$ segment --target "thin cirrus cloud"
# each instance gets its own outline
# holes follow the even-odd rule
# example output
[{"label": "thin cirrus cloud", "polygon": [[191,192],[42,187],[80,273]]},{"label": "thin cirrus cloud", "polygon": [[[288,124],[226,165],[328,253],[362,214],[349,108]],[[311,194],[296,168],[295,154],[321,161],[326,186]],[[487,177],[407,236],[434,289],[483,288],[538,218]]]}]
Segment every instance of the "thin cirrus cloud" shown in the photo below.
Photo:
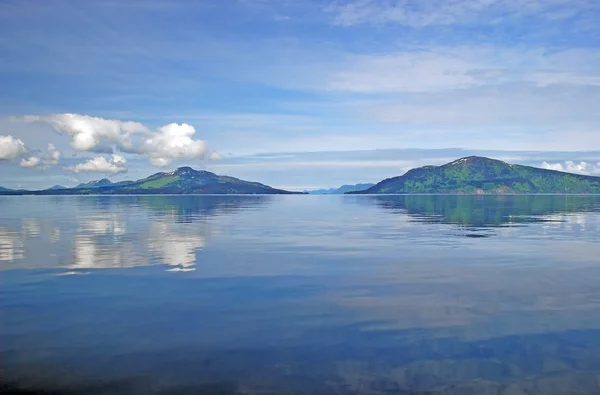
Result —
[{"label": "thin cirrus cloud", "polygon": [[518,49],[508,47],[483,45],[471,46],[441,46],[437,45],[381,54],[353,54],[345,56],[345,65],[333,69],[316,88],[334,91],[358,93],[431,92],[443,90],[473,88],[487,85],[496,86],[503,84],[527,84],[534,88],[541,88],[554,85],[600,86],[600,74],[594,65],[600,63],[600,52],[592,49],[568,49],[549,53],[542,48]]},{"label": "thin cirrus cloud", "polygon": [[[173,160],[187,160],[200,159],[217,160],[223,157],[215,152],[208,152],[205,141],[193,138],[196,132],[194,127],[188,124],[171,123],[152,131],[139,122],[116,120],[77,114],[54,114],[46,116],[36,116],[12,117],[13,121],[42,123],[51,125],[59,134],[66,134],[70,140],[70,147],[76,152],[89,152],[107,154],[112,154],[108,158],[104,156],[99,156],[79,165],[69,168],[78,172],[101,172],[117,174],[125,171],[126,160],[121,156],[113,155],[115,151],[131,154],[147,158],[152,165],[162,167],[170,165]],[[24,167],[35,166],[36,159],[29,158],[22,162]]]},{"label": "thin cirrus cloud", "polygon": [[534,16],[549,20],[557,20],[566,19],[577,15],[584,11],[590,11],[598,7],[596,2],[573,0],[444,0],[415,2],[408,0],[383,1],[379,0],[360,0],[356,1],[338,1],[326,8],[331,24],[343,26],[397,24],[418,28],[430,26],[444,26],[456,24],[481,24],[486,23],[497,24],[509,19],[521,18]]}]

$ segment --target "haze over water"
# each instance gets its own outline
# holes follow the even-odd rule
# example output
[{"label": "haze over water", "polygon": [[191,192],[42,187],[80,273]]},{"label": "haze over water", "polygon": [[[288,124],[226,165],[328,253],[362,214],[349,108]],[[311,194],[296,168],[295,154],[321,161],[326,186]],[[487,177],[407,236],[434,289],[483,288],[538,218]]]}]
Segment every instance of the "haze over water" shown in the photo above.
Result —
[{"label": "haze over water", "polygon": [[3,381],[22,386],[84,393],[403,394],[592,394],[600,392],[600,196],[96,196],[33,197],[0,197],[0,311],[0,354]]}]

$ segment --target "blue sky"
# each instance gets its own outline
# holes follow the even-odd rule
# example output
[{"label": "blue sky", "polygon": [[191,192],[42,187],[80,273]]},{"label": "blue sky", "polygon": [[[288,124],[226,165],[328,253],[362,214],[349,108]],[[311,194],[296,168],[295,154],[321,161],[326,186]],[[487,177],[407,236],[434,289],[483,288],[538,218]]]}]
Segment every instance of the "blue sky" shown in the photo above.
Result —
[{"label": "blue sky", "polygon": [[53,1],[4,0],[0,4],[0,183],[4,187],[44,188],[56,184],[70,185],[107,176],[113,180],[133,179],[185,165],[293,189],[328,187],[346,183],[375,182],[423,164],[440,164],[467,154],[480,154],[521,163],[600,176],[600,3],[593,0],[409,0],[305,1],[271,0],[176,1],[137,0]]}]

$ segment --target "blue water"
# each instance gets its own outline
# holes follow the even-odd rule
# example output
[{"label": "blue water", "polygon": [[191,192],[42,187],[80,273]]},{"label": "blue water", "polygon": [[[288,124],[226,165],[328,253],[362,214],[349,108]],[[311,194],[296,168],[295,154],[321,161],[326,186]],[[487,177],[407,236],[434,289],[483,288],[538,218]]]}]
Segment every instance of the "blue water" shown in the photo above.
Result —
[{"label": "blue water", "polygon": [[52,390],[58,393],[142,394],[600,394],[600,196],[89,196],[33,197],[0,197],[0,365],[3,385],[21,389]]}]

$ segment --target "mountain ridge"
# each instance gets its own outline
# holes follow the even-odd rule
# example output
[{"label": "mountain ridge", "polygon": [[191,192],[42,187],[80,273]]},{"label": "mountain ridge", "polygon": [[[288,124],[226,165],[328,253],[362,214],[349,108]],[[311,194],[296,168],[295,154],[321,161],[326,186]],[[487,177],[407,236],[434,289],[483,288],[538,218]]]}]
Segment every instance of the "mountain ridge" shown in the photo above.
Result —
[{"label": "mountain ridge", "polygon": [[327,188],[311,190],[304,191],[309,194],[343,194],[349,192],[359,191],[370,188],[376,184],[373,183],[360,183],[356,184],[345,184],[337,188]]},{"label": "mountain ridge", "polygon": [[86,183],[81,183],[74,187],[75,188],[93,188],[107,186],[113,185],[113,183],[109,180],[107,178],[103,178],[103,179],[91,181]]},{"label": "mountain ridge", "polygon": [[574,194],[600,194],[600,177],[582,175],[507,163],[496,159],[474,156],[468,156],[440,166],[425,166],[409,170],[403,175],[386,179],[363,191],[349,192],[349,194],[401,194],[424,193],[470,194],[525,194],[529,193]]},{"label": "mountain ridge", "polygon": [[72,188],[58,189],[50,189],[34,191],[7,191],[2,193],[7,194],[62,195],[111,194],[246,194],[295,194],[300,193],[278,189],[256,182],[247,181],[228,176],[221,176],[205,170],[196,170],[186,166],[170,172],[159,172],[142,179],[131,181],[122,181],[114,183],[106,178],[80,184]]},{"label": "mountain ridge", "polygon": [[[344,188],[355,188],[369,184],[346,185],[328,190],[309,191],[309,193],[345,194],[545,194],[600,194],[600,177],[576,174],[515,164],[511,164],[495,159],[470,155],[439,166],[424,166],[412,169],[400,176],[388,178],[363,190],[345,192]],[[293,192],[274,188],[258,182],[247,181],[185,166],[169,172],[159,172],[142,179],[113,182],[105,178],[80,184],[72,188],[57,186],[44,190],[29,191],[25,190],[16,190],[0,187],[0,195],[74,195],[97,194],[306,194],[307,192]]]}]

